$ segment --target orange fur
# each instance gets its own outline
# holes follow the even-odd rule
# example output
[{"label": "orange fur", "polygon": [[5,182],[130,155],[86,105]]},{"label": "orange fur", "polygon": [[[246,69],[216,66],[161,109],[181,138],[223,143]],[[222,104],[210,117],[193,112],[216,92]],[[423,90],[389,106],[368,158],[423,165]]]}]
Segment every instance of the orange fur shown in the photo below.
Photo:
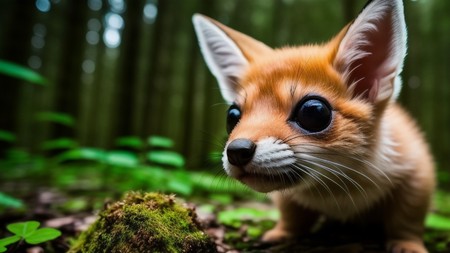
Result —
[{"label": "orange fur", "polygon": [[[357,222],[370,220],[385,225],[388,249],[393,252],[427,252],[421,239],[424,228],[423,223],[435,184],[433,162],[425,140],[414,122],[396,102],[389,100],[370,102],[366,98],[353,96],[343,74],[338,71],[342,66],[334,66],[339,47],[350,26],[347,26],[334,38],[326,44],[273,49],[214,20],[208,19],[221,29],[240,49],[248,62],[238,81],[235,103],[240,107],[242,117],[229,135],[228,144],[237,139],[246,139],[258,144],[263,140],[274,140],[273,143],[281,143],[279,149],[287,152],[291,150],[307,157],[310,154],[319,154],[315,161],[325,163],[328,169],[310,162],[311,167],[318,167],[317,171],[300,178],[300,182],[290,183],[290,177],[279,180],[261,177],[258,173],[273,169],[264,167],[264,156],[261,162],[237,168],[224,160],[225,166],[233,169],[229,174],[242,182],[259,191],[267,192],[276,191],[270,194],[281,212],[281,218],[276,227],[265,234],[263,241],[277,241],[308,232],[320,213],[333,219]],[[329,129],[318,135],[304,134],[289,121],[294,107],[307,95],[321,95],[333,108],[333,117]],[[270,172],[276,176],[281,172]]]}]

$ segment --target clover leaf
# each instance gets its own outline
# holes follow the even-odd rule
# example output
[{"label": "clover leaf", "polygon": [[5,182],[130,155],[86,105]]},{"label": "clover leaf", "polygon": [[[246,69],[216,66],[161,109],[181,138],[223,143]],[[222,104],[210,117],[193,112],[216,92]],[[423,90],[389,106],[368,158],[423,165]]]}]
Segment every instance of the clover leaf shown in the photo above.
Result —
[{"label": "clover leaf", "polygon": [[15,235],[1,239],[0,240],[0,252],[4,252],[7,250],[6,246],[17,242],[23,240],[29,244],[37,244],[52,240],[60,236],[62,234],[59,230],[52,228],[39,228],[40,223],[36,221],[28,221],[24,222],[14,223],[7,225],[7,230]]}]

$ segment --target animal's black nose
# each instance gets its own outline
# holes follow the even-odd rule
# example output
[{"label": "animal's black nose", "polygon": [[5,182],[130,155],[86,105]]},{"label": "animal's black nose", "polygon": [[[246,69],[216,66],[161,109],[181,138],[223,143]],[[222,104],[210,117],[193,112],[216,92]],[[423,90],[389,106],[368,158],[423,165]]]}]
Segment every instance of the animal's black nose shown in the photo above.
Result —
[{"label": "animal's black nose", "polygon": [[229,143],[227,150],[228,162],[236,166],[243,166],[250,162],[253,157],[254,153],[255,153],[256,145],[255,143],[248,139],[236,139]]}]

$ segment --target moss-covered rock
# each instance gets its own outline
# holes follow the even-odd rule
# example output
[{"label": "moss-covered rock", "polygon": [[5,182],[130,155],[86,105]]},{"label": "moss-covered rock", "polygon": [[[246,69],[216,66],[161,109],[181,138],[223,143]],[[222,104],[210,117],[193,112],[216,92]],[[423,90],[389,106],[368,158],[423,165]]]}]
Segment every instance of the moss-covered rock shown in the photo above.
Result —
[{"label": "moss-covered rock", "polygon": [[94,253],[105,252],[117,253],[170,252],[203,252],[207,253],[216,251],[215,245],[201,229],[196,219],[195,213],[191,208],[186,208],[175,202],[174,197],[155,193],[128,193],[123,200],[114,203],[110,205],[101,213],[99,218],[87,231],[83,232],[68,253],[81,253],[90,252]]}]

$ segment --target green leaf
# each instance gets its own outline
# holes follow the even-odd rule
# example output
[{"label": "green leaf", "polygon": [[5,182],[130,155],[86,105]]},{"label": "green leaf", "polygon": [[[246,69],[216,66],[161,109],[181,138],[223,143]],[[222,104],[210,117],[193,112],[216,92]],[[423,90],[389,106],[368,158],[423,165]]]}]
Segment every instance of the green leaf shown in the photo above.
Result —
[{"label": "green leaf", "polygon": [[193,190],[192,185],[188,184],[185,182],[180,181],[176,180],[169,180],[167,185],[168,191],[173,192],[171,193],[179,194],[185,196],[190,196]]},{"label": "green leaf", "polygon": [[427,228],[429,228],[439,230],[446,230],[450,231],[450,218],[448,217],[433,213],[429,213],[427,217],[425,223]]},{"label": "green leaf", "polygon": [[76,147],[77,146],[77,142],[75,140],[68,138],[61,138],[57,139],[51,140],[46,141],[41,144],[41,148],[44,150],[48,150],[65,149],[72,149]]},{"label": "green leaf", "polygon": [[23,207],[23,202],[20,200],[5,194],[5,193],[0,192],[0,206],[10,207],[15,208],[19,208]]},{"label": "green leaf", "polygon": [[25,237],[25,241],[29,244],[37,244],[51,240],[52,240],[60,236],[61,234],[62,233],[58,230],[53,228],[42,228],[35,231],[31,234],[29,236]]},{"label": "green leaf", "polygon": [[65,113],[53,112],[41,112],[36,114],[36,120],[40,121],[49,122],[55,123],[67,126],[74,126],[75,122],[74,118],[70,115]]},{"label": "green leaf", "polygon": [[137,157],[134,153],[126,151],[122,151],[118,150],[119,151],[110,151],[106,153],[106,157],[105,162],[110,165],[122,167],[133,167],[137,166],[139,161]]},{"label": "green leaf", "polygon": [[16,136],[12,133],[8,131],[0,130],[0,141],[10,142],[11,143],[15,141],[16,140]]},{"label": "green leaf", "polygon": [[252,226],[248,227],[247,231],[247,235],[251,237],[252,238],[257,238],[261,236],[264,232],[261,228],[257,227],[253,227]]},{"label": "green leaf", "polygon": [[170,139],[166,137],[160,136],[150,136],[148,139],[148,143],[150,147],[155,148],[155,147],[160,148],[173,148],[174,146],[174,142]]},{"label": "green leaf", "polygon": [[123,137],[117,138],[115,142],[117,146],[122,147],[126,147],[138,149],[143,147],[144,143],[143,142],[139,137],[135,136],[127,136]]},{"label": "green leaf", "polygon": [[276,220],[279,218],[279,214],[276,209],[264,210],[259,209],[255,208],[237,208],[239,209],[226,210],[219,213],[218,218],[219,222],[226,225],[235,226],[244,220],[250,220],[254,221],[263,220]]},{"label": "green leaf", "polygon": [[0,245],[0,253],[2,252],[6,252],[7,250],[7,248],[3,246]]},{"label": "green leaf", "polygon": [[7,229],[14,234],[17,235],[21,236],[25,238],[36,230],[40,225],[41,224],[37,221],[28,221],[26,222],[13,223],[8,225],[7,224]]},{"label": "green leaf", "polygon": [[22,237],[18,235],[15,235],[1,239],[0,240],[0,248],[14,243],[20,240],[21,238]]},{"label": "green leaf", "polygon": [[106,156],[106,152],[103,150],[95,148],[79,148],[77,149],[71,150],[64,152],[57,157],[57,161],[62,162],[72,160],[89,160],[101,162],[105,161]]},{"label": "green leaf", "polygon": [[8,150],[6,155],[8,160],[15,161],[20,161],[20,162],[29,160],[31,157],[30,153],[27,152],[27,151],[20,148],[12,148]]},{"label": "green leaf", "polygon": [[30,69],[14,63],[2,60],[0,60],[0,73],[9,76],[13,77],[36,84],[41,85],[45,85],[49,82],[45,78],[36,72]]},{"label": "green leaf", "polygon": [[71,213],[75,213],[80,212],[84,210],[87,210],[89,206],[88,200],[85,198],[72,198],[64,202],[60,207],[61,210]]},{"label": "green leaf", "polygon": [[147,158],[150,162],[168,166],[171,166],[179,168],[183,167],[185,162],[184,163],[184,158],[179,154],[175,152],[171,151],[158,150],[154,150],[147,153]]},{"label": "green leaf", "polygon": [[233,198],[232,195],[228,194],[210,194],[208,199],[219,203],[225,205],[231,204],[233,202]]},{"label": "green leaf", "polygon": [[193,191],[193,187],[190,179],[188,174],[184,171],[179,171],[181,172],[176,173],[170,178],[169,179],[167,185],[168,191],[186,196],[190,196]]}]

